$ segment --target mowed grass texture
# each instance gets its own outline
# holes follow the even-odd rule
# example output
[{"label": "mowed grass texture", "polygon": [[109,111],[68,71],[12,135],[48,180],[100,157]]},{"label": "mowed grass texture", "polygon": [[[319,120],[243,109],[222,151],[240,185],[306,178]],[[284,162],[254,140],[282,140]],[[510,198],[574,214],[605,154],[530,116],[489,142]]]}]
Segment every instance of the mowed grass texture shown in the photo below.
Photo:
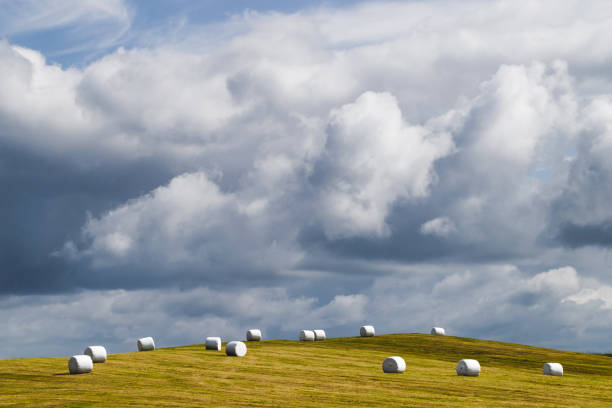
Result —
[{"label": "mowed grass texture", "polygon": [[[612,357],[575,353],[497,342],[453,337],[418,334],[394,334],[365,338],[334,338],[320,342],[274,341],[248,342],[248,355],[242,358],[227,357],[224,352],[205,350],[203,345],[168,348],[155,351],[109,355],[107,363],[96,364],[91,374],[68,375],[67,358],[0,359],[0,406],[114,406],[211,406],[330,407],[345,406],[506,407],[556,407],[563,406],[586,407],[612,407]],[[476,358],[482,366],[481,377],[458,377],[454,369],[460,358]],[[381,367],[383,359],[394,354],[404,357],[408,368],[404,374],[383,374]],[[541,371],[544,362],[561,362],[566,373],[563,377],[542,376]]]}]

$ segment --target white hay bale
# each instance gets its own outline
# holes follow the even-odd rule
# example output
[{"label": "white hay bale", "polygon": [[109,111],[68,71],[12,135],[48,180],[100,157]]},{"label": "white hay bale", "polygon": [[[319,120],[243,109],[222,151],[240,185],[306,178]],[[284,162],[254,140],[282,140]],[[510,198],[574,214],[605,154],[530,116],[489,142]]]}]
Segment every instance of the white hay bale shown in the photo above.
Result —
[{"label": "white hay bale", "polygon": [[70,374],[77,374],[90,373],[93,369],[93,362],[90,356],[86,355],[75,355],[70,358],[68,364]]},{"label": "white hay bale", "polygon": [[326,334],[324,330],[320,329],[316,330],[313,330],[315,336],[315,340],[317,341],[321,341],[326,339]]},{"label": "white hay bale", "polygon": [[463,359],[457,364],[456,371],[459,376],[472,376],[474,377],[479,376],[481,369],[480,365],[478,361],[473,359]]},{"label": "white hay bale", "polygon": [[215,350],[220,351],[221,349],[221,338],[219,337],[207,337],[205,341],[205,348],[208,350]]},{"label": "white hay bale", "polygon": [[445,335],[445,329],[440,327],[433,327],[431,330],[431,334],[434,335]]},{"label": "white hay bale", "polygon": [[86,355],[90,356],[94,364],[95,363],[102,363],[106,362],[107,358],[107,353],[106,349],[102,346],[90,346],[85,349],[83,354]]},{"label": "white hay bale", "polygon": [[261,330],[257,329],[248,329],[246,335],[246,340],[249,341],[261,341],[262,337]]},{"label": "white hay bale", "polygon": [[403,373],[406,368],[406,364],[403,358],[398,356],[387,357],[383,362],[382,367],[384,373]]},{"label": "white hay bale", "polygon": [[142,338],[137,341],[138,351],[150,351],[155,350],[155,345],[154,341],[152,337],[144,337],[146,338]]},{"label": "white hay bale", "polygon": [[226,346],[226,355],[231,356],[244,357],[247,353],[247,348],[246,344],[240,341],[230,341]]},{"label": "white hay bale", "polygon": [[300,331],[299,340],[302,341],[315,341],[315,335],[314,331],[310,330],[302,330]]},{"label": "white hay bale", "polygon": [[363,337],[371,337],[375,335],[375,330],[373,326],[369,325],[365,325],[360,328],[360,336]]},{"label": "white hay bale", "polygon": [[559,376],[563,376],[563,366],[559,363],[546,363],[543,368],[542,372],[544,375]]}]

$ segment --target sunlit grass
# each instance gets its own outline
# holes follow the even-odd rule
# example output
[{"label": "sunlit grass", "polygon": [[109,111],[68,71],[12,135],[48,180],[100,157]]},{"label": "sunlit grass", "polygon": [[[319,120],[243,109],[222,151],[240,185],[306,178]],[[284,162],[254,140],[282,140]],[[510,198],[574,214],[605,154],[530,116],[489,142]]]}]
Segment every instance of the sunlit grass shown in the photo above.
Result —
[{"label": "sunlit grass", "polygon": [[[324,406],[467,406],[471,407],[530,406],[556,407],[561,406],[612,407],[612,357],[575,353],[488,341],[417,334],[400,334],[362,338],[337,338],[314,343],[300,343],[296,341],[276,341],[248,342],[248,355],[242,358],[226,357],[224,351],[206,351],[202,345],[169,348],[148,352],[109,355],[107,363],[97,364],[91,374],[67,375],[67,358],[0,359],[0,406],[102,406],[272,406],[295,407]],[[482,366],[481,376],[476,378],[458,377],[455,372],[456,363],[462,358],[477,358]],[[381,367],[383,359],[391,355],[400,355],[407,361],[407,371],[402,374],[383,374]],[[542,376],[541,371],[544,362],[561,362],[566,373],[563,377]]]}]

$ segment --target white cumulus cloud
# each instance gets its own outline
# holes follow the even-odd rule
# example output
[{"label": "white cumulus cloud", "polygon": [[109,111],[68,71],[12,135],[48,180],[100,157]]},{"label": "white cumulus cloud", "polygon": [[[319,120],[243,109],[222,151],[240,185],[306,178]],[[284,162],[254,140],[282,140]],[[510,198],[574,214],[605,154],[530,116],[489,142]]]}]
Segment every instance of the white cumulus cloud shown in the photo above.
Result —
[{"label": "white cumulus cloud", "polygon": [[451,219],[447,217],[437,217],[439,218],[432,219],[421,225],[420,229],[421,233],[428,235],[436,235],[441,237],[445,237],[457,231],[455,225]]},{"label": "white cumulus cloud", "polygon": [[368,92],[360,96],[354,103],[348,104],[332,112],[325,149],[318,169],[322,174],[317,176],[324,180],[317,185],[321,192],[319,207],[325,232],[331,237],[369,234],[381,236],[389,233],[385,220],[395,200],[425,197],[434,178],[433,165],[435,160],[450,153],[453,145],[450,135],[446,133],[436,133],[423,126],[412,126],[405,122],[395,97],[387,93],[374,93]]}]

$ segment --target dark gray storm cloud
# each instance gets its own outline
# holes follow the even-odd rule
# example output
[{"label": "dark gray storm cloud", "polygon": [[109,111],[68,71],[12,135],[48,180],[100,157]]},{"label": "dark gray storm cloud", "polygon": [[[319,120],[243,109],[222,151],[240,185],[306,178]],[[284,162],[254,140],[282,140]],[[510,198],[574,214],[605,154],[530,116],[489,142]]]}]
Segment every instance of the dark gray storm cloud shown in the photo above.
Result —
[{"label": "dark gray storm cloud", "polygon": [[[138,163],[122,164],[115,163],[97,167],[81,166],[62,160],[33,154],[5,143],[0,143],[0,185],[3,195],[0,205],[0,219],[3,227],[0,231],[1,246],[0,267],[3,272],[0,276],[0,291],[4,294],[72,291],[78,288],[91,286],[92,279],[89,273],[83,271],[80,267],[52,254],[62,247],[64,240],[81,236],[81,227],[87,220],[88,214],[96,215],[132,197],[135,191],[145,192],[170,178],[170,172],[157,162],[143,160]],[[124,287],[127,280],[105,279],[92,286],[109,288]]]},{"label": "dark gray storm cloud", "polygon": [[557,239],[562,243],[572,248],[576,248],[591,245],[604,247],[608,247],[612,246],[612,221],[608,220],[600,224],[578,225],[570,223],[562,224]]},{"label": "dark gray storm cloud", "polygon": [[[612,278],[605,264],[612,239],[612,164],[612,77],[608,76],[612,45],[590,39],[611,37],[612,24],[600,17],[610,11],[607,2],[542,2],[531,8],[478,1],[471,5],[442,1],[421,3],[366,3],[341,9],[315,8],[292,14],[251,12],[208,27],[187,23],[172,35],[146,33],[151,43],[116,49],[75,69],[49,63],[41,53],[10,41],[0,41],[0,305],[5,336],[0,355],[67,354],[93,340],[111,345],[112,351],[130,351],[134,338],[152,334],[164,345],[198,342],[211,331],[222,336],[241,336],[245,327],[262,327],[268,336],[292,338],[301,327],[325,327],[331,335],[354,335],[354,328],[369,321],[383,332],[425,330],[441,324],[451,333],[581,350],[604,350],[612,318]],[[117,18],[121,21],[122,2],[116,2]],[[572,24],[578,14],[587,25]]]}]

